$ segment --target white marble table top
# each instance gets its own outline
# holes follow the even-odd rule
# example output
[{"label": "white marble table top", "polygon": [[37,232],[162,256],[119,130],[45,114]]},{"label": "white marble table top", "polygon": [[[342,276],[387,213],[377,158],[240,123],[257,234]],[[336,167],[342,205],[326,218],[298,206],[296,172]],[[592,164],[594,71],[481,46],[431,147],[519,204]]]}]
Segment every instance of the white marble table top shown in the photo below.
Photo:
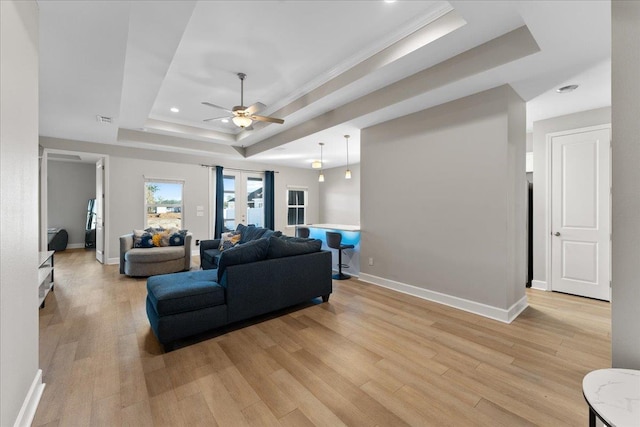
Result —
[{"label": "white marble table top", "polygon": [[588,373],[583,380],[583,391],[585,399],[602,420],[612,426],[640,426],[640,370],[618,369],[602,369]]}]

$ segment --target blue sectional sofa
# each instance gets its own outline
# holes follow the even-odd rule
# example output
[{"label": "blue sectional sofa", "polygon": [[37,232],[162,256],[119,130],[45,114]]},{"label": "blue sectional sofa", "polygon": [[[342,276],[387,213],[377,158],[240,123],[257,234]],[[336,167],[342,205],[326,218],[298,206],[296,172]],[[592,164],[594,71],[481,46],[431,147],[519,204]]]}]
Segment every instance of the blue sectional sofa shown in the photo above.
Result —
[{"label": "blue sectional sofa", "polygon": [[146,307],[151,328],[158,339],[169,351],[175,341],[229,324],[305,302],[321,296],[325,303],[332,292],[332,281],[331,252],[320,250],[321,242],[313,239],[301,239],[273,236],[268,239],[261,238],[224,251],[219,258],[217,269],[192,271],[151,277],[147,280],[148,293]]}]

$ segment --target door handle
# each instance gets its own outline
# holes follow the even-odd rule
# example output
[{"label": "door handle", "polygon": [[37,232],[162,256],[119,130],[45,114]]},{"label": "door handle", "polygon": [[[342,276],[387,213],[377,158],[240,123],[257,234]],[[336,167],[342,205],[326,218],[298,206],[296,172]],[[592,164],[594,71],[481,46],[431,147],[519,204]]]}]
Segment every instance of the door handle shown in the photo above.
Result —
[{"label": "door handle", "polygon": [[555,236],[559,236],[562,234],[560,232],[556,232],[552,234]]}]

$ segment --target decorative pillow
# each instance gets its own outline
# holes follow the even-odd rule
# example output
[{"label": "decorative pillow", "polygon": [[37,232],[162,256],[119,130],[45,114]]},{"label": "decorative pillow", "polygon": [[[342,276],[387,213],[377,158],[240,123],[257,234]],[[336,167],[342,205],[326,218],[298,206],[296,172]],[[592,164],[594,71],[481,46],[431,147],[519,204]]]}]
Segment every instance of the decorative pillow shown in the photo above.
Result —
[{"label": "decorative pillow", "polygon": [[227,267],[234,265],[243,264],[260,261],[266,259],[269,244],[269,240],[265,239],[259,239],[240,245],[238,245],[223,252],[222,253],[218,262],[218,283],[220,283]]},{"label": "decorative pillow", "polygon": [[269,238],[269,244],[267,254],[267,259],[287,257],[311,253],[321,251],[322,241],[318,239],[286,239],[273,236]]},{"label": "decorative pillow", "polygon": [[153,236],[149,233],[144,233],[141,237],[140,246],[138,247],[143,248],[150,248],[154,247],[153,238]]},{"label": "decorative pillow", "polygon": [[218,250],[222,252],[223,251],[231,248],[235,246],[240,242],[241,234],[238,232],[229,232],[221,234],[220,244]]},{"label": "decorative pillow", "polygon": [[176,227],[172,227],[172,228],[165,230],[170,236],[177,233],[181,234],[185,237],[188,231],[189,230],[183,229],[182,230]]},{"label": "decorative pillow", "polygon": [[152,238],[154,246],[158,247],[162,247],[169,246],[169,240],[170,236],[167,232],[163,231],[164,232],[156,232],[158,233],[152,235]]},{"label": "decorative pillow", "polygon": [[132,234],[133,238],[133,246],[134,248],[138,248],[142,247],[141,245],[141,241],[142,237],[146,232],[143,230],[136,230],[134,229]]},{"label": "decorative pillow", "polygon": [[169,240],[169,245],[172,246],[184,246],[185,240],[185,235],[179,232],[170,235]]}]

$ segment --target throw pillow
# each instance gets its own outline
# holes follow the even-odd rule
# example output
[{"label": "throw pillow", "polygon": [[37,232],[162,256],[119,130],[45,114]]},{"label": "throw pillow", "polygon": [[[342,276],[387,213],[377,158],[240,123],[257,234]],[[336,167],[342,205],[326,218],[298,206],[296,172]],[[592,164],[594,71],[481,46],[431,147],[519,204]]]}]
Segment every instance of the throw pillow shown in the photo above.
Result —
[{"label": "throw pillow", "polygon": [[169,237],[168,233],[164,232],[158,232],[152,236],[152,238],[154,246],[158,247],[162,247],[169,246]]},{"label": "throw pillow", "polygon": [[275,237],[273,236],[269,238],[269,243],[267,255],[268,259],[294,256],[321,251],[322,241],[318,239],[299,239],[295,240],[291,239],[284,239],[280,237]]},{"label": "throw pillow", "polygon": [[221,235],[220,244],[217,250],[222,251],[232,248],[240,242],[241,235],[237,232],[228,232]]},{"label": "throw pillow", "polygon": [[150,248],[154,247],[153,238],[153,236],[149,233],[144,233],[141,237],[140,248]]},{"label": "throw pillow", "polygon": [[228,266],[243,264],[260,261],[266,259],[269,243],[268,239],[259,239],[236,246],[227,250],[223,251],[218,262],[218,284],[222,281],[223,274],[225,273]]},{"label": "throw pillow", "polygon": [[142,247],[141,245],[141,241],[142,237],[146,232],[143,230],[136,230],[134,229],[132,234],[133,240],[133,246],[134,248],[138,248]]},{"label": "throw pillow", "polygon": [[185,235],[181,233],[177,232],[179,233],[174,233],[170,235],[169,241],[169,245],[172,246],[184,246],[185,240]]}]

